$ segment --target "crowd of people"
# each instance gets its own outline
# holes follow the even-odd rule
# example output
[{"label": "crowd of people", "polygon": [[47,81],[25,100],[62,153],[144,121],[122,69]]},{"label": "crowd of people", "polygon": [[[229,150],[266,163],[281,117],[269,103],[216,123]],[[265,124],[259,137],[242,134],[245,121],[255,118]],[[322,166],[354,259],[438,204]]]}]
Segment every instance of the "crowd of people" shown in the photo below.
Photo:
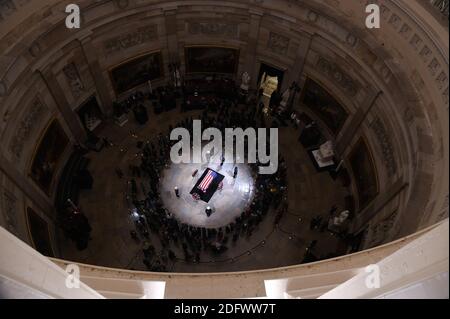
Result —
[{"label": "crowd of people", "polygon": [[[168,271],[169,262],[180,260],[198,263],[207,261],[204,256],[219,256],[243,237],[250,238],[266,215],[272,212],[274,216],[274,223],[279,223],[283,214],[287,209],[286,193],[287,195],[286,165],[284,159],[280,157],[278,172],[272,175],[257,175],[257,168],[259,163],[249,164],[254,176],[255,193],[252,201],[239,217],[227,226],[215,229],[191,226],[178,221],[170,211],[165,208],[161,199],[158,187],[162,170],[170,165],[170,149],[175,141],[170,141],[169,136],[173,127],[169,126],[167,131],[159,134],[152,140],[137,143],[141,160],[139,165],[130,165],[129,170],[129,192],[127,197],[136,228],[129,233],[136,240],[143,239],[143,264],[151,271]],[[205,108],[199,117],[204,127],[215,127],[221,130],[230,127],[240,127],[244,129],[248,127],[260,127],[265,126],[264,119],[261,109],[255,104],[250,107],[243,108],[234,100],[217,98]],[[193,118],[188,117],[176,124],[176,127],[183,127],[192,132]],[[120,170],[119,178],[124,176]],[[161,247],[160,251],[154,247]]]}]

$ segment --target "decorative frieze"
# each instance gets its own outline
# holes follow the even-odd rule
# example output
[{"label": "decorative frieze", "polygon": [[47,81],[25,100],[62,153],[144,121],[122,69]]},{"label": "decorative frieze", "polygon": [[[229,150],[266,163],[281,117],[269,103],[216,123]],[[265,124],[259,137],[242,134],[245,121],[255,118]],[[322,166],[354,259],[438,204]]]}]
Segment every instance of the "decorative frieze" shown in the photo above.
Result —
[{"label": "decorative frieze", "polygon": [[429,0],[432,5],[441,13],[445,16],[447,17],[449,16],[449,12],[450,2],[449,0]]},{"label": "decorative frieze", "polygon": [[[448,66],[447,68],[440,63],[438,58],[434,55],[432,50],[417,33],[411,31],[416,28],[410,26],[405,21],[400,29],[399,27],[401,23],[401,18],[389,8],[388,8],[386,4],[380,4],[380,9],[382,18],[387,21],[389,25],[401,35],[408,42],[412,49],[418,53],[420,58],[425,64],[429,71],[430,75],[434,78],[438,85],[439,90],[441,91],[441,95],[447,110],[449,101],[448,96],[449,85],[448,76]],[[432,4],[442,12],[448,14],[448,8],[449,0],[429,0]],[[378,3],[381,1],[375,0],[367,0],[367,4]]]},{"label": "decorative frieze", "polygon": [[39,43],[38,42],[34,42],[30,47],[29,50],[30,54],[34,57],[38,57],[41,52],[41,48]]},{"label": "decorative frieze", "polygon": [[317,70],[333,80],[333,82],[337,84],[352,97],[356,95],[359,91],[359,87],[352,78],[348,75],[336,64],[329,61],[320,56],[316,64]]},{"label": "decorative frieze", "polygon": [[410,26],[408,24],[404,23],[401,28],[399,32],[402,36],[405,39],[409,39],[410,35],[411,37],[412,30]]},{"label": "decorative frieze", "polygon": [[219,36],[229,38],[238,38],[239,34],[239,26],[236,24],[217,22],[188,22],[187,29],[190,34],[195,35],[215,36]]},{"label": "decorative frieze", "polygon": [[15,6],[14,1],[10,0],[1,0],[0,3],[0,22],[8,16],[15,12],[17,9],[16,4]]},{"label": "decorative frieze", "polygon": [[449,88],[447,85],[447,88],[443,91],[442,95],[444,102],[447,106],[447,110],[448,110],[449,104]]},{"label": "decorative frieze", "polygon": [[269,39],[267,44],[267,48],[273,52],[282,55],[286,54],[288,50],[289,44],[290,41],[288,37],[272,32],[270,32]]},{"label": "decorative frieze", "polygon": [[104,42],[104,47],[106,54],[110,54],[142,44],[156,39],[158,35],[157,34],[157,25],[150,25],[143,27],[139,28],[132,32],[112,38]]},{"label": "decorative frieze", "polygon": [[30,136],[36,124],[40,122],[41,119],[46,112],[47,108],[37,97],[32,104],[29,110],[21,121],[17,131],[13,137],[10,143],[10,150],[13,155],[18,159],[20,159],[23,151],[24,145]]},{"label": "decorative frieze", "polygon": [[449,194],[447,194],[442,205],[442,208],[440,209],[445,210],[449,208]]},{"label": "decorative frieze", "polygon": [[390,138],[390,136],[386,130],[386,129],[382,122],[378,117],[370,125],[370,126],[374,133],[377,139],[380,146],[381,146],[383,161],[387,171],[389,178],[396,174],[397,167],[394,155],[393,147]]},{"label": "decorative frieze", "polygon": [[[385,5],[383,4],[380,5],[380,10],[381,16],[383,20],[387,20],[389,18],[391,10]],[[367,1],[367,5],[371,4],[374,3],[369,1],[371,0]]]},{"label": "decorative frieze", "polygon": [[380,74],[386,82],[387,83],[388,83],[392,75],[392,73],[388,66],[385,65],[384,62],[383,62],[378,69],[378,70]]},{"label": "decorative frieze", "polygon": [[70,63],[63,68],[63,72],[67,80],[72,93],[75,98],[78,98],[83,93],[85,89],[81,79],[78,72],[76,65],[74,63]]},{"label": "decorative frieze", "polygon": [[307,15],[308,20],[311,22],[317,22],[317,21],[319,17],[319,16],[316,12],[312,11],[309,11]]},{"label": "decorative frieze", "polygon": [[394,14],[392,14],[389,20],[389,23],[394,27],[392,28],[398,29],[400,27],[401,23],[401,19],[398,15]]},{"label": "decorative frieze", "polygon": [[4,189],[2,193],[3,211],[7,230],[17,236],[19,232],[18,233],[18,229],[17,212],[18,212],[17,205],[17,200],[14,195],[5,189]]},{"label": "decorative frieze", "polygon": [[128,7],[129,5],[129,0],[115,0],[115,2],[116,6],[120,9],[124,9]]},{"label": "decorative frieze", "polygon": [[429,62],[430,58],[431,56],[432,58],[432,52],[426,44],[419,53],[421,58],[425,63]]},{"label": "decorative frieze", "polygon": [[384,241],[389,240],[389,234],[395,224],[396,219],[398,215],[398,211],[396,210],[387,217],[376,224],[370,227],[370,239],[368,243],[368,247],[372,247],[376,246],[380,244]]},{"label": "decorative frieze", "polygon": [[358,41],[357,37],[350,33],[348,33],[348,35],[346,37],[346,43],[352,47],[355,47]]},{"label": "decorative frieze", "polygon": [[448,77],[444,71],[442,71],[436,79],[436,83],[439,90],[442,90],[448,83]]},{"label": "decorative frieze", "polygon": [[441,68],[441,66],[437,59],[435,58],[428,64],[428,68],[431,74],[431,75],[435,76],[440,68]]},{"label": "decorative frieze", "polygon": [[415,118],[415,114],[413,108],[409,106],[408,105],[405,109],[404,114],[403,112],[403,117],[408,124],[412,124],[413,123]]},{"label": "decorative frieze", "polygon": [[438,221],[448,217],[449,213],[449,195],[447,194],[442,205],[441,210],[441,211],[438,216]]},{"label": "decorative frieze", "polygon": [[22,7],[30,2],[32,0],[0,0],[0,22],[1,22],[9,16],[13,14]]}]

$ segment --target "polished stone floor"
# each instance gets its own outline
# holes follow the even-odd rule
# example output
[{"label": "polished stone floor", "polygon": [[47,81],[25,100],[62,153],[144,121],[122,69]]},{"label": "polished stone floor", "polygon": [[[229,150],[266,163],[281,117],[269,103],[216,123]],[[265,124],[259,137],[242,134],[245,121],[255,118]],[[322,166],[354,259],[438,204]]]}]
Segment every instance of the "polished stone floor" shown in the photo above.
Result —
[{"label": "polished stone floor", "polygon": [[[310,222],[313,217],[320,215],[327,220],[330,208],[334,205],[343,208],[344,198],[349,192],[339,182],[332,179],[328,172],[317,172],[307,152],[298,141],[299,131],[293,127],[281,127],[279,131],[279,150],[285,159],[287,167],[288,185],[287,195],[289,208],[277,227],[274,223],[275,214],[268,214],[250,237],[242,237],[235,243],[229,243],[228,248],[224,253],[218,255],[207,252],[202,253],[199,264],[185,261],[181,249],[174,247],[177,258],[175,262],[169,262],[167,270],[174,272],[218,272],[263,269],[302,263],[308,245],[313,240],[318,240],[314,252],[319,258],[346,253],[347,247],[342,241],[330,232],[310,229]],[[81,191],[79,205],[88,218],[93,229],[88,248],[82,251],[77,250],[74,243],[59,233],[61,258],[84,263],[110,267],[140,270],[147,270],[143,262],[142,248],[145,241],[142,237],[138,242],[130,237],[130,230],[135,229],[130,213],[130,204],[125,194],[128,186],[127,177],[119,178],[114,171],[119,167],[126,173],[130,164],[139,165],[137,141],[149,139],[161,132],[167,133],[169,125],[174,126],[181,119],[199,116],[199,112],[194,111],[182,113],[177,109],[157,115],[150,113],[150,121],[144,126],[138,125],[131,116],[125,127],[120,127],[113,123],[105,123],[99,135],[107,137],[115,145],[105,148],[100,153],[92,152],[87,155],[91,160],[89,169],[94,178],[93,189]],[[159,254],[164,251],[158,238],[151,235],[149,240]],[[183,184],[178,181],[167,182],[166,196],[173,193],[173,184]],[[188,184],[194,182],[187,176],[184,193],[189,189]],[[166,175],[181,176],[175,172]],[[215,194],[218,203],[221,195]],[[192,168],[186,168],[186,173],[191,172]],[[175,202],[175,198],[169,198],[169,202]],[[229,172],[225,176],[229,181]],[[184,218],[182,212],[178,218]],[[225,166],[224,171],[231,170]],[[228,190],[234,192],[234,187]],[[233,214],[238,212],[237,207]],[[239,177],[245,178],[241,173]]]},{"label": "polished stone floor", "polygon": [[[174,216],[177,220],[190,225],[208,228],[217,228],[226,226],[234,221],[245,209],[251,203],[254,193],[254,179],[249,168],[246,164],[241,164],[225,163],[221,167],[220,159],[216,159],[221,155],[217,154],[210,158],[210,161],[199,164],[173,164],[162,172],[161,183],[160,187],[161,193],[161,198],[165,206]],[[208,168],[212,169],[220,174],[224,175],[223,188],[216,191],[208,203],[201,200],[194,200],[190,192],[204,172]],[[205,212],[207,206],[211,208],[213,212],[211,216],[208,217]],[[238,168],[238,174],[236,178],[233,178],[233,170],[236,165]],[[180,193],[178,198],[173,190],[176,186]],[[192,177],[193,171],[199,171],[196,175]]]}]

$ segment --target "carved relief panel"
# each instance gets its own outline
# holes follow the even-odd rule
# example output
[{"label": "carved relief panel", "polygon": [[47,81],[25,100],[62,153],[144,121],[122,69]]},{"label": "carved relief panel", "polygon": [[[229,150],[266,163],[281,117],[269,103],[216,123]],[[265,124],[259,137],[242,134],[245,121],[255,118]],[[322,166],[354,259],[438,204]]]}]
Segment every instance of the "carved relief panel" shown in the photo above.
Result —
[{"label": "carved relief panel", "polygon": [[120,35],[107,40],[103,44],[106,55],[118,52],[122,50],[128,49],[138,45],[146,43],[154,40],[158,38],[157,29],[157,25],[149,25],[137,29],[132,32]]},{"label": "carved relief panel", "polygon": [[46,106],[45,106],[38,97],[32,103],[22,120],[21,120],[17,130],[10,143],[9,148],[11,152],[17,159],[21,158],[24,146],[28,140],[31,134],[36,126],[36,124],[40,122],[43,117],[48,110]]},{"label": "carved relief panel", "polygon": [[204,22],[191,21],[187,23],[187,29],[190,34],[195,35],[215,36],[219,36],[229,38],[238,38],[239,34],[239,26],[236,24],[224,22],[212,22],[214,21]]},{"label": "carved relief panel", "polygon": [[329,78],[351,96],[356,96],[359,90],[359,85],[345,72],[338,65],[334,63],[329,61],[323,57],[319,57],[316,64],[317,70]]},{"label": "carved relief panel", "polygon": [[270,32],[269,37],[268,43],[267,44],[267,48],[271,51],[277,54],[283,55],[287,54],[289,46],[290,40],[288,37],[272,32]]},{"label": "carved relief panel", "polygon": [[17,198],[10,192],[6,189],[2,189],[2,193],[1,196],[3,204],[2,207],[3,212],[6,224],[6,229],[10,232],[17,236],[19,233],[17,215],[18,211]]},{"label": "carved relief panel", "polygon": [[398,211],[396,210],[389,215],[385,218],[371,226],[369,230],[369,237],[367,243],[367,247],[373,247],[377,246],[390,239],[390,234],[395,224],[396,218],[397,220]]},{"label": "carved relief panel", "polygon": [[63,72],[73,95],[76,98],[80,97],[84,92],[85,91],[85,87],[81,79],[77,68],[74,62],[67,64],[63,69]]},{"label": "carved relief panel", "polygon": [[0,1],[0,22],[7,17],[15,12],[17,9],[16,4],[15,6],[14,1],[10,0],[2,0],[4,1]]}]

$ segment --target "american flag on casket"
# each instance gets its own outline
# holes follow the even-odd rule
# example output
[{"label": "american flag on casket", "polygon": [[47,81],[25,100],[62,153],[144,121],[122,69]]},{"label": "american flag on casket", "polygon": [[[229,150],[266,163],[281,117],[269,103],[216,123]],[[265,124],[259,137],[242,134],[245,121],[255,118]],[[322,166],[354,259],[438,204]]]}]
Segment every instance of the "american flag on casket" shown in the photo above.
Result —
[{"label": "american flag on casket", "polygon": [[213,181],[217,176],[217,174],[215,171],[211,170],[209,170],[206,175],[198,186],[198,190],[199,188],[202,192],[206,193],[206,192]]},{"label": "american flag on casket", "polygon": [[193,198],[197,200],[197,198],[203,201],[208,202],[216,191],[223,180],[225,176],[209,168],[207,168],[203,173],[192,189],[190,193],[193,197]]}]

